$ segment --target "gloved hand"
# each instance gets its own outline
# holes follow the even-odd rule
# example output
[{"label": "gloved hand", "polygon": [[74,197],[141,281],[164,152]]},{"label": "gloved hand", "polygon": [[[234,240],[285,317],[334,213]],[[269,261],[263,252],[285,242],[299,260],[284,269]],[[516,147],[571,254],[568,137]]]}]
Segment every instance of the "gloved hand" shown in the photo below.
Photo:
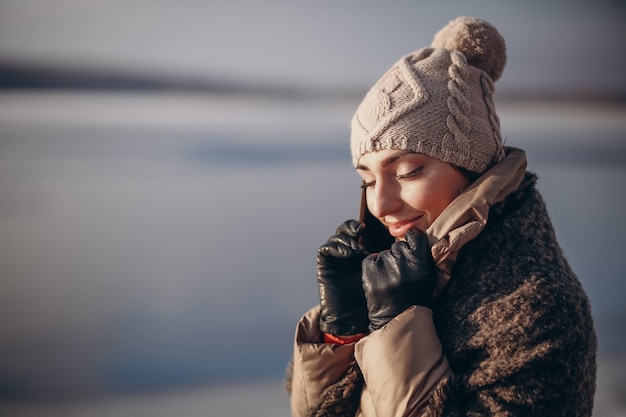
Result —
[{"label": "gloved hand", "polygon": [[355,335],[359,333],[367,333],[368,327],[367,307],[361,280],[361,264],[366,255],[365,249],[358,239],[363,233],[365,225],[355,220],[348,220],[339,226],[336,231],[336,235],[332,236],[324,245],[319,248],[317,258],[317,275],[321,306],[320,329],[325,333],[340,336]]},{"label": "gloved hand", "polygon": [[362,279],[369,313],[370,331],[379,329],[412,305],[432,307],[433,293],[437,275],[437,271],[425,233],[420,230],[412,229],[405,236],[406,241],[398,241],[392,244],[391,249],[367,257],[362,263],[363,273]]}]

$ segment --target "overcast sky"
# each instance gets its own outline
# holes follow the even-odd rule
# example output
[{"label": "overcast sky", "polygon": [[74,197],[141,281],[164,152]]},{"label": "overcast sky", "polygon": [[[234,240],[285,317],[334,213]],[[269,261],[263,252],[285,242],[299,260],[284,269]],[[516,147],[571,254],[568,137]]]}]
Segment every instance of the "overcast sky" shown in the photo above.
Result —
[{"label": "overcast sky", "polygon": [[316,87],[367,88],[404,54],[429,45],[435,32],[449,21],[459,15],[479,16],[493,23],[506,38],[509,51],[509,62],[499,86],[519,89],[554,88],[590,89],[594,91],[626,91],[624,72],[626,61],[623,45],[626,23],[626,8],[621,1],[482,1],[394,1],[390,2],[355,0],[302,2],[286,0],[200,1],[129,0],[123,1],[86,0],[2,0],[0,4],[0,60],[24,60],[74,66],[86,65],[106,69],[132,69],[137,71],[212,77]]}]

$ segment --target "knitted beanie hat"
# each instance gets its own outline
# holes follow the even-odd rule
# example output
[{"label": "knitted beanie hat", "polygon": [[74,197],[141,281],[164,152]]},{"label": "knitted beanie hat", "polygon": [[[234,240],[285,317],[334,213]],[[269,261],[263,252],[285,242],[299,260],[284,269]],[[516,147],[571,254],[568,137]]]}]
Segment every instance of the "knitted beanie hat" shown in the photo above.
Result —
[{"label": "knitted beanie hat", "polygon": [[498,118],[493,101],[494,82],[502,75],[506,61],[506,51],[504,39],[492,25],[480,18],[460,17],[449,23],[435,35],[431,47],[421,49],[402,58],[371,88],[359,106],[351,124],[351,148],[353,164],[357,167],[359,158],[365,153],[386,149],[412,150],[477,173],[482,173],[503,157],[503,149]]}]

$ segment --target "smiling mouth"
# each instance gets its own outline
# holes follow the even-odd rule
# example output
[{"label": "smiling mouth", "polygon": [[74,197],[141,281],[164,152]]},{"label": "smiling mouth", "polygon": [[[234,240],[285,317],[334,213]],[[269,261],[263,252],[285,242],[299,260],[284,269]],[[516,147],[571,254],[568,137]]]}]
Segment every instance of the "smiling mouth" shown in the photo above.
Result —
[{"label": "smiling mouth", "polygon": [[409,230],[417,227],[417,223],[421,218],[421,216],[413,219],[409,221],[400,222],[387,225],[389,233],[395,238],[399,238],[404,237]]}]

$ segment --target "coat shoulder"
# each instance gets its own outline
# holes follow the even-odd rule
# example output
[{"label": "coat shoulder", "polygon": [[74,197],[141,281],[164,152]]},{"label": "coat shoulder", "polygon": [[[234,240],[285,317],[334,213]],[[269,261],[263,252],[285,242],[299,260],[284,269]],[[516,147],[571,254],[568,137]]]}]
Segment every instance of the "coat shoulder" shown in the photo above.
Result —
[{"label": "coat shoulder", "polygon": [[528,173],[519,189],[498,206],[492,208],[487,225],[478,237],[461,249],[449,283],[435,304],[434,315],[437,331],[450,364],[467,395],[473,390],[507,380],[510,385],[501,392],[510,391],[507,395],[515,396],[515,390],[544,393],[534,399],[534,407],[548,409],[550,400],[563,407],[561,398],[581,397],[580,404],[592,404],[595,387],[595,354],[597,345],[588,298],[576,276],[570,267],[559,245],[543,199],[536,187],[537,176]]}]

